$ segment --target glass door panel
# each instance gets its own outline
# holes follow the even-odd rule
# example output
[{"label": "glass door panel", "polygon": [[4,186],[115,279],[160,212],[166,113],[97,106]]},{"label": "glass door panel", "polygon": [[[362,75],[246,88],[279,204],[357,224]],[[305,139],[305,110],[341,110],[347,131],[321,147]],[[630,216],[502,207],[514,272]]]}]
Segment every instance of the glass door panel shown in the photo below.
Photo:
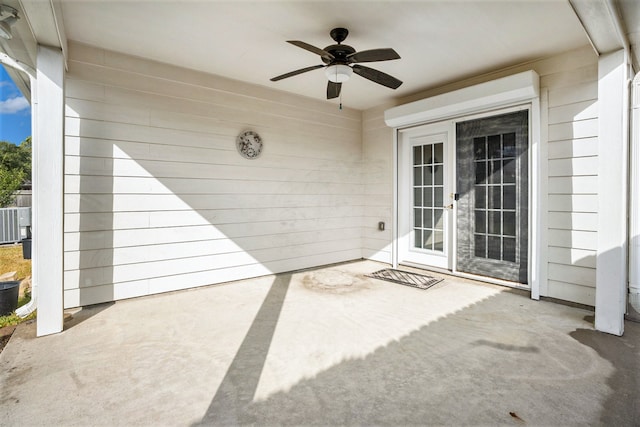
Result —
[{"label": "glass door panel", "polygon": [[413,196],[412,207],[414,219],[413,224],[413,248],[444,253],[444,237],[443,202],[444,184],[443,173],[444,167],[443,142],[413,146],[413,169]]},{"label": "glass door panel", "polygon": [[450,269],[450,252],[452,248],[451,240],[452,234],[450,227],[452,217],[450,184],[452,180],[450,163],[453,157],[452,146],[449,142],[451,123],[438,123],[400,131],[399,137],[398,170],[398,262]]},{"label": "glass door panel", "polygon": [[527,283],[528,225],[528,162],[527,158],[528,136],[528,110],[458,123],[456,133],[457,190],[460,196],[457,206],[457,269],[461,271],[523,283]]}]

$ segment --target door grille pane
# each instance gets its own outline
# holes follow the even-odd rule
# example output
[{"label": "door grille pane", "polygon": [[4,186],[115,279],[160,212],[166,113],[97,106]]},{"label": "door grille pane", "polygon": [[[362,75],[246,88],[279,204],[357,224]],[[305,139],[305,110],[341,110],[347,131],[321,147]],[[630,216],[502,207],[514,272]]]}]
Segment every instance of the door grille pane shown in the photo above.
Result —
[{"label": "door grille pane", "polygon": [[503,240],[503,252],[505,261],[516,262],[515,252],[516,254],[516,238],[508,238],[504,237]]},{"label": "door grille pane", "polygon": [[423,226],[424,228],[433,229],[433,213],[432,209],[425,209],[424,212],[424,219]]},{"label": "door grille pane", "polygon": [[413,181],[413,217],[414,248],[440,252],[444,252],[444,231],[443,208],[444,188],[443,184],[444,176],[444,144],[440,143],[430,143],[414,147],[412,162],[414,166]]},{"label": "door grille pane", "polygon": [[428,186],[423,188],[424,195],[423,202],[423,206],[432,207],[433,205],[432,199],[433,197],[433,189],[430,185]]},{"label": "door grille pane", "polygon": [[420,146],[417,146],[413,147],[413,163],[414,165],[418,165],[421,164],[420,159],[422,155],[422,147]]},{"label": "door grille pane", "polygon": [[484,186],[476,186],[475,191],[475,207],[478,209],[482,209],[486,208],[487,204],[486,203],[486,187]]},{"label": "door grille pane", "polygon": [[444,162],[443,152],[443,148],[442,144],[436,144],[434,145],[433,146],[433,153],[434,164],[443,164]]},{"label": "door grille pane", "polygon": [[476,248],[474,252],[476,257],[515,262],[516,258],[516,250],[515,239],[517,226],[516,221],[516,205],[515,166],[516,162],[515,133],[505,133],[479,138],[474,138],[475,196],[474,222]]},{"label": "door grille pane", "polygon": [[414,167],[414,182],[421,182],[422,180],[422,168],[420,167]]},{"label": "door grille pane", "polygon": [[424,145],[426,146],[422,146],[423,158],[421,164],[431,164],[433,156],[432,151],[432,146],[430,145]]},{"label": "door grille pane", "polygon": [[414,209],[414,227],[417,227],[415,228],[421,227],[422,221],[422,209],[416,208],[418,209]]},{"label": "door grille pane", "polygon": [[486,236],[481,234],[477,234],[474,236],[474,240],[475,256],[481,258],[485,258],[487,257],[486,246]]}]

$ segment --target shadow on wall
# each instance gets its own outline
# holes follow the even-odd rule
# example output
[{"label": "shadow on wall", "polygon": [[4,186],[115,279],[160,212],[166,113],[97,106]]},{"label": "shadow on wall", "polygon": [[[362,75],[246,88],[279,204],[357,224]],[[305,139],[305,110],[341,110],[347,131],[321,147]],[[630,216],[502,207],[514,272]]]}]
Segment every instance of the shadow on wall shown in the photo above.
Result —
[{"label": "shadow on wall", "polygon": [[[68,98],[69,124],[67,134],[66,216],[65,297],[68,306],[84,305],[229,281],[362,258],[360,158],[349,145],[350,140],[330,140],[338,131],[333,129],[309,142],[301,142],[304,131],[282,137],[281,132],[267,128],[259,133],[271,144],[257,160],[244,160],[235,150],[235,136],[247,124],[229,123],[208,117],[184,116],[199,122],[199,130],[189,130],[189,122],[170,129],[177,121],[164,112],[125,106],[118,106],[120,116],[131,113],[132,123],[115,123],[93,119],[96,113],[92,108],[103,108],[102,104]],[[146,115],[146,124],[135,124],[135,114]],[[312,147],[317,151],[314,157],[303,154]],[[326,154],[320,151],[318,142],[326,142]],[[155,115],[156,128],[149,125],[149,116]]]},{"label": "shadow on wall", "polygon": [[[206,413],[198,425],[258,424],[269,425],[352,425],[394,424],[473,425],[507,423],[517,420],[540,425],[593,424],[600,415],[602,402],[616,402],[617,407],[627,407],[614,418],[606,418],[629,426],[636,417],[637,361],[627,365],[627,357],[638,356],[636,347],[614,365],[613,373],[608,361],[584,349],[588,338],[609,346],[607,357],[616,358],[615,352],[634,341],[625,342],[587,329],[570,332],[557,326],[557,316],[575,315],[587,311],[525,300],[519,295],[505,291],[429,324],[361,358],[344,360],[311,378],[304,378],[287,390],[274,392],[263,399],[255,399],[258,382],[263,377],[274,378],[272,372],[265,375],[264,368],[289,284],[289,278],[284,275],[277,278],[231,364]],[[304,353],[291,341],[286,357],[295,358],[297,353]],[[618,381],[619,388],[609,389],[603,382]],[[279,360],[281,366],[297,366],[293,361]],[[582,344],[568,338],[569,333]],[[636,379],[622,380],[632,374]],[[522,314],[515,314],[519,305]],[[538,311],[533,317],[529,310]]]},{"label": "shadow on wall", "polygon": [[[73,214],[73,219],[66,220],[65,225],[69,220],[77,223],[77,229],[82,230],[92,229],[96,230],[87,240],[82,233],[75,234],[77,250],[72,252],[65,253],[65,264],[69,264],[70,269],[76,266],[95,266],[100,268],[93,271],[85,268],[75,269],[69,272],[65,271],[65,285],[70,284],[78,286],[73,297],[75,304],[81,306],[92,305],[98,302],[107,302],[114,301],[116,297],[112,286],[93,286],[97,284],[114,283],[114,220],[112,215],[87,215],[83,213],[99,211],[107,212],[114,211],[113,196],[102,198],[98,206],[94,197],[76,197],[77,214]],[[96,192],[95,186],[87,175],[77,175],[78,193],[91,195]],[[113,193],[113,179],[102,179],[100,191],[106,194]],[[108,177],[114,173],[113,162],[104,162],[104,168],[98,172]],[[93,310],[83,310],[87,316],[98,313]],[[80,172],[89,168],[81,166],[84,159],[80,158]],[[73,326],[69,324],[65,328]],[[86,317],[82,314],[80,318]]]},{"label": "shadow on wall", "polygon": [[578,85],[548,89],[548,142],[546,147],[548,178],[548,245],[548,281],[544,295],[595,306],[597,231],[598,122],[597,85]]}]

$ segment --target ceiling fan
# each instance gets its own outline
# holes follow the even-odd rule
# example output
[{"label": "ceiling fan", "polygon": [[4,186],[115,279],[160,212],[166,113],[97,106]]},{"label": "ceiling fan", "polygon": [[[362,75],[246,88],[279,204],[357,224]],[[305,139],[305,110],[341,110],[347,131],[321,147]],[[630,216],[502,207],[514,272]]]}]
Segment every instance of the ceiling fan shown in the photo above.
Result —
[{"label": "ceiling fan", "polygon": [[335,28],[330,31],[331,38],[337,43],[321,49],[302,41],[292,40],[287,42],[316,54],[320,56],[325,65],[316,65],[300,69],[280,75],[270,79],[275,82],[280,80],[320,68],[325,68],[325,73],[328,79],[327,92],[327,99],[337,98],[340,94],[342,84],[354,73],[381,85],[394,89],[398,88],[403,82],[394,77],[382,72],[359,64],[359,63],[374,62],[400,59],[399,55],[391,48],[374,49],[356,52],[354,48],[341,43],[347,38],[349,31],[345,28]]}]

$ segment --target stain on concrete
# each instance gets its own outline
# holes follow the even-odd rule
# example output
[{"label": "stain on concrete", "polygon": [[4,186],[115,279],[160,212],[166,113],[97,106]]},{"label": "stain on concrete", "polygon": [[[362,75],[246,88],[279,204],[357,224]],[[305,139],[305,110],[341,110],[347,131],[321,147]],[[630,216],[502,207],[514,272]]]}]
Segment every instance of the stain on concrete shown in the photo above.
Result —
[{"label": "stain on concrete", "polygon": [[327,270],[309,271],[302,279],[302,283],[305,288],[313,291],[334,293],[338,294],[354,292],[360,291],[368,288],[369,284],[366,278],[336,269],[331,269]]},{"label": "stain on concrete", "polygon": [[522,346],[512,345],[496,342],[485,340],[477,340],[471,344],[481,346],[486,346],[501,350],[513,352],[533,353],[537,353],[540,351],[538,347],[530,346]]},{"label": "stain on concrete", "polygon": [[640,406],[638,402],[640,394],[640,324],[625,321],[625,330],[624,335],[620,337],[588,329],[578,329],[570,333],[572,338],[596,351],[600,357],[609,361],[614,368],[614,372],[607,380],[607,384],[612,391],[608,398],[604,403],[600,418],[602,425],[640,425]]}]

